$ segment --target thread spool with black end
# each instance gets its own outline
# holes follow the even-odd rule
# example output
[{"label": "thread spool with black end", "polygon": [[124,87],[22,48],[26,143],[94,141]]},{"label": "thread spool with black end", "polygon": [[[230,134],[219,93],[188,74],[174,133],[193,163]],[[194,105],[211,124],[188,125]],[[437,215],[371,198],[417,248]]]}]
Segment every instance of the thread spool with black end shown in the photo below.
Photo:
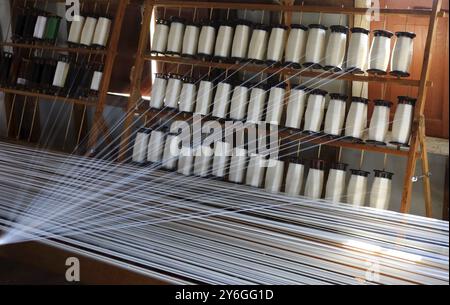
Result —
[{"label": "thread spool with black end", "polygon": [[395,33],[397,40],[393,52],[391,60],[391,70],[390,75],[398,77],[410,77],[410,66],[412,62],[414,47],[413,41],[416,36],[416,33],[403,31]]},{"label": "thread spool with black end", "polygon": [[67,43],[69,47],[76,47],[80,46],[80,42],[81,36],[86,18],[86,17],[79,15],[78,15],[76,19],[74,17],[74,19],[70,24],[69,30],[67,38]]},{"label": "thread spool with black end", "polygon": [[13,60],[13,53],[7,52],[2,52],[1,57],[1,62],[0,67],[1,65],[0,72],[0,85],[5,87],[9,85],[10,81],[10,77],[12,64]]},{"label": "thread spool with black end", "polygon": [[246,114],[248,105],[248,101],[250,94],[250,90],[251,86],[249,83],[240,81],[241,80],[237,80],[233,82],[233,91],[231,99],[230,109],[229,114],[229,118],[234,121],[238,121],[242,122],[245,121]]},{"label": "thread spool with black end", "polygon": [[261,83],[251,84],[251,88],[249,101],[248,105],[246,118],[246,122],[255,124],[262,121],[265,106],[267,97],[268,85]]},{"label": "thread spool with black end", "polygon": [[348,185],[347,192],[347,203],[351,204],[355,206],[364,206],[365,202],[367,190],[367,182],[370,172],[364,171],[360,169],[350,169],[351,175]]},{"label": "thread spool with black end", "polygon": [[181,55],[183,39],[186,21],[182,18],[173,16],[171,19],[168,37],[167,46],[165,53],[165,55],[172,56],[179,56]]},{"label": "thread spool with black end", "polygon": [[267,49],[268,33],[268,29],[267,25],[263,24],[253,24],[253,30],[249,44],[247,59],[250,62],[256,64],[265,64],[265,57]]},{"label": "thread spool with black end", "polygon": [[217,25],[216,21],[212,20],[203,20],[200,22],[201,28],[199,38],[197,53],[197,58],[203,60],[210,60],[213,58],[214,50],[214,46],[216,37]]},{"label": "thread spool with black end", "polygon": [[22,9],[21,9],[17,12],[16,19],[14,25],[13,34],[11,38],[14,43],[18,43],[22,41],[24,37],[25,28],[27,17],[26,11]]},{"label": "thread spool with black end", "polygon": [[112,18],[105,16],[99,16],[96,25],[92,41],[92,47],[96,48],[97,49],[105,49],[107,46],[109,40],[111,29],[112,24],[113,22]]},{"label": "thread spool with black end", "polygon": [[324,129],[324,133],[326,137],[332,139],[336,139],[341,136],[345,121],[346,107],[346,103],[348,99],[348,96],[338,93],[330,93],[330,99],[325,117]]},{"label": "thread spool with black end", "polygon": [[[365,98],[361,97],[352,97],[352,103],[346,119],[345,130],[345,135],[342,139],[346,141],[352,143],[361,144],[365,142],[362,139],[363,132],[367,125],[367,107],[369,100]],[[363,107],[358,107],[362,105],[352,105],[355,103],[359,103],[365,106]]]},{"label": "thread spool with black end", "polygon": [[393,173],[382,170],[374,170],[374,174],[375,176],[370,193],[370,207],[379,209],[388,210],[391,194]]},{"label": "thread spool with black end", "polygon": [[328,175],[327,183],[326,184],[325,199],[329,201],[336,202],[341,202],[345,191],[346,181],[346,173],[348,165],[345,163],[335,162],[331,164],[331,166]]},{"label": "thread spool with black end", "polygon": [[285,189],[285,193],[290,196],[299,196],[302,190],[305,170],[305,163],[303,159],[295,156],[288,158],[288,167],[286,176]]},{"label": "thread spool with black end", "polygon": [[233,40],[234,28],[234,22],[229,21],[227,20],[223,20],[218,23],[219,25],[214,50],[214,60],[219,62],[230,63],[231,61],[230,57]]},{"label": "thread spool with black end", "polygon": [[283,58],[285,45],[286,41],[286,36],[288,27],[284,25],[280,24],[275,24],[271,26],[271,30],[267,48],[266,60],[265,63],[270,66],[281,66]]},{"label": "thread spool with black end", "polygon": [[247,59],[247,55],[250,39],[252,23],[246,20],[239,19],[235,23],[235,31],[233,39],[232,47],[231,52],[231,60],[234,62],[245,62]]},{"label": "thread spool with black end", "polygon": [[49,16],[47,20],[47,22],[43,40],[47,43],[51,44],[55,44],[58,37],[61,21],[61,17],[57,16]]},{"label": "thread spool with black end", "polygon": [[346,48],[347,36],[349,30],[347,26],[339,25],[333,25],[329,27],[331,31],[326,49],[325,56],[324,70],[336,73],[342,71],[342,66],[344,62],[346,52]]},{"label": "thread spool with black end", "polygon": [[325,97],[328,93],[327,91],[319,89],[312,89],[309,93],[305,114],[305,118],[304,129],[302,133],[310,135],[319,135],[320,133],[322,123],[324,115]]},{"label": "thread spool with black end", "polygon": [[183,84],[183,76],[179,74],[174,73],[170,73],[168,77],[168,79],[165,96],[164,105],[169,111],[178,111],[178,105],[181,91]]},{"label": "thread spool with black end", "polygon": [[186,22],[186,26],[183,39],[181,57],[189,58],[193,59],[197,57],[198,43],[200,32],[200,26],[198,23],[194,22]]},{"label": "thread spool with black end", "polygon": [[325,26],[320,24],[310,24],[308,27],[309,31],[305,54],[305,63],[303,63],[303,67],[313,69],[323,69],[321,62],[323,55],[325,51],[326,36],[326,32],[329,28]]},{"label": "thread spool with black end", "polygon": [[326,163],[324,160],[316,159],[312,159],[310,165],[305,186],[305,196],[312,199],[319,199],[322,197],[322,193],[324,181],[324,174]]},{"label": "thread spool with black end", "polygon": [[295,69],[301,69],[302,67],[301,61],[303,60],[306,46],[307,38],[308,27],[304,25],[300,24],[291,24],[290,28],[290,32],[288,38],[285,50],[285,57],[284,66],[290,66]]},{"label": "thread spool with black end", "polygon": [[44,36],[49,14],[46,12],[42,11],[38,10],[40,11],[36,11],[37,17],[35,27],[33,33],[33,41],[35,42],[39,42],[44,41]]},{"label": "thread spool with black end", "polygon": [[394,120],[392,126],[392,141],[389,143],[400,147],[409,147],[409,143],[414,113],[414,107],[418,99],[407,96],[399,96],[396,111],[394,116]]},{"label": "thread spool with black end", "polygon": [[390,50],[391,40],[393,33],[385,30],[374,30],[373,33],[373,39],[369,57],[369,68],[367,71],[368,73],[378,75],[386,75],[389,63],[391,48]]},{"label": "thread spool with black end", "polygon": [[266,109],[265,118],[266,123],[273,125],[280,125],[282,116],[284,109],[284,104],[287,84],[283,82],[276,84],[272,86],[269,92],[269,96]]},{"label": "thread spool with black end", "polygon": [[183,83],[180,95],[179,107],[178,108],[180,112],[184,115],[188,113],[192,113],[194,110],[196,94],[197,92],[196,87],[197,79],[189,76],[186,76],[182,78]]},{"label": "thread spool with black end", "polygon": [[132,164],[140,166],[144,166],[147,162],[147,150],[149,137],[152,130],[151,128],[141,128],[137,130],[136,136],[134,142],[132,154],[131,163]]},{"label": "thread spool with black end", "polygon": [[94,63],[90,72],[86,73],[90,76],[90,82],[88,86],[89,94],[89,96],[93,97],[97,97],[101,87],[103,78],[104,65],[100,63]]},{"label": "thread spool with black end", "polygon": [[359,27],[355,27],[350,29],[351,33],[347,54],[347,67],[345,70],[346,72],[354,74],[364,74],[369,51],[369,35],[370,31],[364,28]]},{"label": "thread spool with black end", "polygon": [[392,106],[392,102],[385,100],[378,99],[373,101],[375,106],[369,128],[369,137],[366,141],[367,144],[383,146],[387,145],[385,141],[384,141],[389,128],[390,110]]},{"label": "thread spool with black end", "polygon": [[17,74],[17,78],[14,81],[14,85],[13,83],[12,87],[18,90],[23,90],[27,89],[31,79],[31,62],[30,60],[25,58],[21,58],[20,60],[19,67]]},{"label": "thread spool with black end", "polygon": [[302,84],[297,84],[299,85],[292,86],[289,92],[288,104],[287,106],[286,113],[285,126],[291,131],[299,131],[302,124],[305,111],[306,107],[306,100],[307,92],[311,91]]},{"label": "thread spool with black end", "polygon": [[32,91],[40,91],[41,87],[40,86],[42,78],[45,62],[43,58],[36,57],[32,59],[31,74],[30,87]]},{"label": "thread spool with black end", "polygon": [[157,19],[156,22],[155,29],[152,41],[150,54],[155,55],[164,55],[166,51],[169,31],[170,27],[170,21],[166,19]]},{"label": "thread spool with black end", "polygon": [[151,98],[150,97],[149,107],[152,109],[160,109],[163,107],[164,103],[164,99],[167,85],[168,75],[163,73],[155,73],[155,77],[154,81],[152,85]]},{"label": "thread spool with black end", "polygon": [[93,40],[96,26],[98,21],[98,16],[95,14],[90,14],[86,16],[81,34],[80,41],[80,47],[85,48],[94,48],[93,44]]},{"label": "thread spool with black end", "polygon": [[63,96],[65,92],[65,90],[67,83],[69,72],[71,69],[71,65],[69,56],[65,55],[60,55],[58,61],[56,65],[55,73],[52,84],[52,90],[56,96],[57,95]]}]

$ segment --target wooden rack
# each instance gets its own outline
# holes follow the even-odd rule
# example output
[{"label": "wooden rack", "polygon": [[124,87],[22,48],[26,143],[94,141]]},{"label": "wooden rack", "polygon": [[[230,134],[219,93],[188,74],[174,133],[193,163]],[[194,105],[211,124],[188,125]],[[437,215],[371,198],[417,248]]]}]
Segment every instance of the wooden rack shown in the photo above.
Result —
[{"label": "wooden rack", "polygon": [[[117,53],[117,48],[124,16],[128,1],[116,0],[101,0],[103,4],[107,2],[114,2],[116,5],[113,16],[113,23],[107,48],[103,49],[85,48],[35,43],[0,42],[0,47],[12,47],[14,53],[18,54],[23,50],[37,50],[68,53],[74,55],[97,55],[103,58],[104,69],[101,84],[96,98],[92,99],[67,98],[67,97],[44,94],[36,92],[0,87],[0,91],[5,93],[5,98],[7,109],[8,138],[12,138],[19,139],[21,131],[23,116],[24,111],[25,113],[26,101],[22,110],[22,117],[15,133],[10,130],[12,118],[16,96],[24,96],[31,99],[34,106],[33,118],[30,132],[27,143],[32,143],[32,136],[39,102],[44,100],[53,102],[57,101],[74,105],[82,105],[83,110],[77,109],[80,110],[76,117],[81,121],[79,130],[77,131],[76,150],[78,150],[80,143],[83,134],[88,136],[86,148],[90,151],[94,148],[100,134],[105,128],[104,120],[102,116],[106,101],[113,66]],[[95,107],[91,130],[86,130],[87,123],[87,107]],[[19,5],[23,5],[24,1],[15,0],[12,5],[12,17],[15,16]],[[68,132],[72,117],[70,117],[68,123],[66,130],[66,138]],[[48,2],[64,2],[55,0],[45,0]],[[37,4],[36,0],[27,2]],[[71,116],[75,115],[73,106]],[[64,151],[65,142],[62,148]]]},{"label": "wooden rack", "polygon": [[[425,129],[424,108],[427,90],[431,83],[429,79],[430,62],[432,53],[432,42],[435,34],[437,18],[447,15],[441,11],[442,0],[433,0],[432,9],[380,9],[379,13],[385,15],[399,15],[420,16],[429,19],[429,27],[425,47],[421,76],[419,80],[403,79],[387,76],[342,75],[331,73],[320,73],[309,71],[302,72],[301,75],[309,77],[344,79],[351,81],[388,83],[418,87],[419,92],[414,117],[409,150],[404,150],[338,141],[333,142],[316,139],[307,139],[315,143],[400,156],[407,158],[407,168],[404,178],[404,185],[401,206],[401,212],[406,213],[410,212],[412,187],[417,160],[422,159],[422,165],[426,212],[427,217],[431,217],[432,209],[429,169],[426,144]],[[137,109],[138,102],[141,98],[141,82],[144,65],[147,61],[153,61],[226,69],[233,69],[233,64],[182,58],[150,55],[149,26],[153,12],[158,7],[167,8],[212,9],[263,10],[283,12],[286,25],[290,25],[293,12],[308,12],[356,15],[365,15],[368,10],[364,8],[294,5],[294,0],[284,0],[279,4],[262,4],[235,2],[212,2],[178,1],[146,0],[144,6],[144,11],[137,55],[131,77],[132,81],[132,88],[127,107],[127,115],[120,147],[119,160],[123,160],[129,144],[133,115],[145,111],[147,116],[154,118],[162,117],[168,115],[166,111],[157,111]],[[296,74],[298,70],[286,68],[268,68],[264,66],[252,65],[246,65],[243,71],[258,72],[264,69],[269,73],[278,73],[285,76]],[[280,131],[280,137],[287,137],[293,135],[284,131]],[[180,119],[190,120],[190,116],[179,115]]]}]

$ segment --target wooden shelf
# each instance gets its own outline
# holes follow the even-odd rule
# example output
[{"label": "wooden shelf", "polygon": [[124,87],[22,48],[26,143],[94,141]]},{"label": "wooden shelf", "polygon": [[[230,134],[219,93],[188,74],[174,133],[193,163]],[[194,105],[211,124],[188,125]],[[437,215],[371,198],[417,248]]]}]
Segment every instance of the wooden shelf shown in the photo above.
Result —
[{"label": "wooden shelf", "polygon": [[[379,146],[364,144],[365,143],[360,144],[318,136],[302,134],[300,130],[289,130],[285,127],[279,126],[279,136],[283,139],[288,139],[292,141],[306,141],[313,144],[347,148],[348,149],[369,151],[379,153],[384,153],[397,156],[408,157],[409,150],[405,149],[398,149],[388,146]],[[193,116],[191,113],[181,113],[168,110],[164,110],[143,108],[135,109],[135,114],[144,115],[150,119],[155,118],[169,118],[172,120],[191,121]],[[204,121],[217,121],[217,119],[212,117],[207,116],[203,117]]]},{"label": "wooden shelf", "polygon": [[[211,8],[216,9],[234,9],[261,10],[272,11],[295,12],[327,13],[334,14],[361,15],[367,14],[368,9],[364,8],[346,7],[306,5],[284,5],[276,4],[254,3],[230,2],[207,2],[185,1],[165,1],[158,0],[149,2],[155,7],[176,8],[192,8],[207,9]],[[394,9],[384,8],[377,11],[382,15],[410,16],[425,17],[430,17],[432,14],[432,9],[425,9],[421,8],[415,9]],[[446,17],[447,15],[444,11],[440,11],[437,17]]]},{"label": "wooden shelf", "polygon": [[52,51],[61,52],[66,52],[84,54],[99,54],[103,55],[107,54],[107,50],[103,49],[99,49],[79,48],[80,47],[74,48],[66,46],[60,46],[33,44],[20,43],[6,42],[0,42],[0,46],[7,46],[15,48],[34,49],[48,50]]},{"label": "wooden shelf", "polygon": [[3,92],[7,93],[20,95],[24,96],[40,98],[55,101],[74,104],[79,104],[89,106],[96,106],[98,102],[89,101],[87,100],[70,98],[59,96],[40,93],[35,92],[25,91],[7,88],[4,88],[0,87],[0,92]]},{"label": "wooden shelf", "polygon": [[[145,60],[152,61],[156,61],[177,64],[190,65],[215,68],[221,69],[236,70],[258,73],[261,72],[272,74],[281,74],[287,76],[299,76],[315,78],[356,81],[363,82],[371,82],[388,83],[406,86],[412,86],[416,87],[420,86],[420,81],[418,80],[400,78],[389,76],[361,75],[356,75],[344,73],[319,72],[303,69],[297,69],[281,67],[270,67],[262,65],[252,64],[235,64],[186,58],[165,56],[155,56],[148,54],[144,56]],[[431,86],[432,82],[427,82],[427,86]]]}]

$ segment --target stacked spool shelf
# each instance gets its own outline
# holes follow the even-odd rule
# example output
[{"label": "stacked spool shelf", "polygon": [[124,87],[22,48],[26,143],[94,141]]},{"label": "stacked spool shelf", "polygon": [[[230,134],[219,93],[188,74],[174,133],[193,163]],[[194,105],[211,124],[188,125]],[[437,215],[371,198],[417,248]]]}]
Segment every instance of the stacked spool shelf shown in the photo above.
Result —
[{"label": "stacked spool shelf", "polygon": [[[395,148],[320,139],[309,136],[292,135],[289,131],[280,130],[280,138],[289,138],[302,139],[306,137],[313,143],[359,150],[407,157],[407,168],[404,178],[404,186],[401,205],[401,212],[408,213],[410,209],[413,178],[417,160],[422,158],[422,168],[424,176],[426,216],[431,216],[431,195],[425,139],[423,110],[425,102],[426,91],[432,85],[428,78],[430,62],[431,46],[435,31],[437,18],[447,16],[441,10],[442,0],[434,0],[431,9],[380,9],[379,13],[385,15],[405,15],[429,18],[429,28],[425,48],[421,77],[417,80],[390,76],[358,75],[308,71],[299,72],[299,70],[287,68],[269,68],[265,66],[251,64],[244,67],[239,67],[242,71],[274,73],[282,76],[299,75],[307,77],[328,78],[362,82],[376,82],[418,87],[419,91],[417,103],[414,112],[410,144],[408,149]],[[144,63],[152,61],[175,64],[201,67],[225,69],[226,70],[236,68],[234,64],[168,56],[156,56],[149,53],[149,29],[148,25],[151,21],[151,17],[156,8],[189,9],[198,9],[251,10],[284,12],[286,23],[290,23],[292,12],[301,12],[324,13],[354,15],[365,15],[368,10],[364,8],[294,5],[292,1],[282,1],[282,4],[265,4],[226,2],[163,1],[146,0],[138,52],[132,77],[133,83],[131,95],[127,107],[128,114],[125,123],[125,131],[122,138],[119,156],[119,160],[123,161],[129,144],[133,114],[143,114],[152,119],[164,118],[169,113],[164,110],[153,111],[148,109],[138,109],[137,104],[141,96],[141,81]],[[190,115],[183,114],[175,116],[178,120],[191,120]]]},{"label": "stacked spool shelf", "polygon": [[[40,146],[41,134],[36,143],[32,139],[35,116],[40,102],[45,101],[57,102],[83,106],[83,111],[81,111],[81,122],[78,131],[74,133],[78,136],[74,141],[76,144],[74,152],[82,153],[78,151],[79,145],[84,145],[86,149],[82,150],[94,151],[101,130],[105,128],[102,116],[105,105],[111,77],[112,69],[117,52],[117,48],[125,10],[128,4],[128,1],[106,0],[101,0],[99,6],[110,8],[109,14],[112,18],[112,22],[109,37],[107,41],[107,45],[103,48],[71,46],[64,44],[60,44],[56,38],[54,42],[30,41],[0,41],[0,47],[12,49],[14,54],[21,58],[26,52],[30,55],[34,52],[47,53],[51,52],[53,58],[55,53],[64,54],[68,54],[71,56],[87,56],[101,59],[99,64],[103,65],[102,77],[99,85],[99,89],[95,96],[81,97],[72,97],[36,91],[23,88],[17,88],[9,86],[0,86],[0,92],[5,92],[5,100],[7,105],[12,105],[10,110],[7,109],[8,121],[8,136],[5,140],[20,142]],[[27,98],[33,98],[35,107],[31,129],[29,133],[28,140],[23,140],[20,134],[22,125],[18,125],[17,132],[10,130],[12,114],[14,110],[14,101],[17,96],[23,96]],[[14,0],[11,6],[12,19],[14,21],[19,11],[27,7],[45,4],[52,2],[66,2],[61,0],[53,1],[44,0],[34,1],[22,1]],[[86,117],[87,107],[91,107],[95,110],[91,130],[84,130],[86,125]],[[83,130],[87,135],[86,143],[82,143],[81,134]],[[18,69],[19,61],[14,62],[11,71]],[[66,129],[67,131],[72,121],[70,117]],[[71,115],[73,115],[74,109],[72,105]],[[11,29],[12,34],[14,31],[14,24]],[[65,142],[61,150],[65,150]],[[24,112],[26,103],[21,111]],[[81,4],[82,8],[84,4],[82,0]]]}]

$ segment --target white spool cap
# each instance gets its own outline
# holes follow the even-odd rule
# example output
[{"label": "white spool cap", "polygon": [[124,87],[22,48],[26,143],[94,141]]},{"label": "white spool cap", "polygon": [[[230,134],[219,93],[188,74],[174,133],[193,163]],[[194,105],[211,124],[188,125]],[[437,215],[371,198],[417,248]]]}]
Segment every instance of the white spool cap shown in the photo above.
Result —
[{"label": "white spool cap", "polygon": [[261,84],[260,85],[251,89],[250,97],[248,106],[246,123],[257,123],[262,121],[262,117],[267,93],[266,92],[266,87]]},{"label": "white spool cap", "polygon": [[387,210],[389,206],[392,186],[392,178],[394,174],[386,171],[378,170],[374,170],[375,174],[374,180],[372,184],[370,196],[370,206],[373,208]]},{"label": "white spool cap", "polygon": [[264,175],[266,168],[266,163],[267,161],[265,157],[259,154],[251,153],[250,155],[250,159],[248,164],[245,183],[250,186],[257,187],[261,187],[263,182]]},{"label": "white spool cap", "polygon": [[245,171],[248,157],[247,156],[248,153],[246,149],[237,147],[233,149],[233,153],[231,157],[229,171],[229,179],[227,179],[231,182],[238,183],[243,183],[245,176]]},{"label": "white spool cap", "polygon": [[285,50],[285,64],[291,64],[292,67],[297,69],[301,68],[301,64],[304,58],[307,39],[307,35],[308,27],[300,24],[292,24],[291,27],[288,38]]},{"label": "white spool cap", "polygon": [[265,181],[265,189],[267,192],[274,193],[279,193],[281,189],[283,181],[284,173],[284,161],[272,159],[268,159],[270,160],[267,160],[267,165]]},{"label": "white spool cap", "polygon": [[299,129],[303,118],[305,108],[306,96],[306,88],[300,85],[299,86],[293,87],[290,90],[288,102],[286,114],[286,119],[285,126],[290,128]]},{"label": "white spool cap", "polygon": [[67,40],[69,43],[78,44],[80,43],[81,35],[84,25],[85,19],[86,18],[82,16],[78,16],[78,20],[75,20],[71,22],[68,38]]},{"label": "white spool cap", "polygon": [[165,130],[153,130],[150,135],[147,152],[147,161],[155,163],[157,163],[161,162],[163,153],[166,134]]},{"label": "white spool cap", "polygon": [[244,120],[247,109],[249,94],[249,90],[247,86],[245,85],[238,85],[234,87],[232,96],[231,100],[230,111],[230,118],[234,120]]},{"label": "white spool cap", "polygon": [[414,113],[414,107],[417,99],[405,96],[399,96],[397,105],[392,126],[392,138],[390,143],[397,145],[406,146],[408,145],[410,137],[412,124]]},{"label": "white spool cap", "polygon": [[163,107],[165,94],[167,85],[167,81],[168,75],[161,73],[155,73],[156,76],[153,83],[152,88],[150,103],[149,102],[150,108],[158,109],[160,109]]},{"label": "white spool cap", "polygon": [[268,31],[266,26],[262,24],[259,24],[254,26],[251,38],[249,45],[247,57],[250,60],[258,63],[262,63],[265,59],[266,51],[267,49]]},{"label": "white spool cap", "polygon": [[359,142],[362,141],[363,134],[365,129],[367,125],[368,99],[359,97],[352,97],[352,102],[347,116],[345,128],[345,137],[350,140]]},{"label": "white spool cap", "polygon": [[312,160],[310,168],[308,174],[305,186],[305,196],[312,199],[319,199],[321,198],[324,180],[324,172],[325,162],[322,160]]},{"label": "white spool cap", "polygon": [[325,200],[333,202],[342,202],[343,196],[345,194],[346,178],[346,170],[348,165],[344,163],[334,163],[330,169],[326,186]]},{"label": "white spool cap", "polygon": [[163,19],[160,19],[156,20],[155,30],[153,36],[151,48],[151,52],[153,53],[162,54],[166,52],[167,45],[170,26],[170,22],[167,20]]},{"label": "white spool cap", "polygon": [[176,17],[172,17],[171,20],[168,38],[167,46],[165,54],[170,55],[180,55],[181,53],[184,33],[185,27],[185,20],[181,18]]},{"label": "white spool cap", "polygon": [[250,23],[244,20],[239,20],[236,24],[231,53],[231,58],[235,60],[242,60],[246,58],[247,54],[250,37],[251,28],[250,27]]},{"label": "white spool cap", "polygon": [[325,105],[325,96],[328,94],[325,90],[315,89],[310,92],[308,99],[307,106],[305,114],[305,118],[304,131],[310,133],[316,133],[321,131],[321,127],[324,115]]},{"label": "white spool cap", "polygon": [[414,49],[414,41],[413,41],[417,34],[410,32],[396,32],[397,39],[395,45],[392,55],[391,62],[391,70],[390,74],[395,76],[404,77],[410,77],[410,67],[412,62]]},{"label": "white spool cap", "polygon": [[232,148],[230,144],[227,142],[222,141],[218,141],[214,143],[214,154],[212,166],[212,175],[217,177],[224,178],[227,172],[228,164],[232,152]]},{"label": "white spool cap", "polygon": [[285,193],[291,196],[299,196],[301,193],[303,184],[304,174],[304,167],[303,163],[300,159],[296,158],[292,158],[290,161],[286,177],[285,189]]},{"label": "white spool cap", "polygon": [[332,136],[336,136],[336,137],[341,135],[345,119],[346,107],[346,102],[348,97],[344,95],[336,93],[331,93],[326,115],[325,118],[324,133]]},{"label": "white spool cap", "polygon": [[374,100],[374,108],[372,116],[369,127],[368,138],[367,143],[375,144],[380,145],[385,145],[385,139],[389,128],[390,114],[390,109],[392,105],[391,101],[381,100]]},{"label": "white spool cap", "polygon": [[229,59],[230,55],[233,38],[234,29],[232,25],[228,24],[224,23],[226,24],[221,24],[218,30],[218,32],[215,45],[214,57],[224,60]]},{"label": "white spool cap", "polygon": [[93,39],[96,26],[97,22],[97,19],[93,17],[86,17],[85,21],[81,35],[80,42],[80,44],[87,46],[91,46],[92,44]]},{"label": "white spool cap", "polygon": [[312,68],[317,69],[321,69],[322,65],[321,63],[323,59],[325,54],[326,40],[326,32],[328,28],[326,26],[319,24],[311,24],[307,27],[309,27],[309,32],[306,46],[305,57],[305,61],[303,66]]},{"label": "white spool cap", "polygon": [[383,30],[375,30],[373,33],[374,36],[372,41],[372,45],[370,50],[369,61],[369,68],[366,72],[383,75],[386,74],[388,67],[390,58],[391,48],[391,37],[394,35],[391,32]]},{"label": "white spool cap", "polygon": [[196,103],[195,114],[205,115],[209,114],[210,110],[210,108],[213,96],[214,85],[211,81],[203,80],[202,80],[199,85],[199,86],[197,94]]},{"label": "white spool cap", "polygon": [[346,202],[355,206],[364,206],[366,196],[368,175],[371,173],[361,170],[351,169],[351,177],[348,185]]},{"label": "white spool cap", "polygon": [[331,32],[329,36],[327,45],[325,53],[324,68],[326,70],[330,70],[334,72],[338,72],[342,70],[342,66],[345,58],[348,29],[348,27],[340,25],[331,25],[330,28]]},{"label": "white spool cap", "polygon": [[266,115],[266,123],[274,125],[280,125],[281,121],[281,117],[283,112],[284,107],[285,95],[285,91],[286,83],[281,83],[270,89]]},{"label": "white spool cap", "polygon": [[92,43],[94,45],[102,47],[106,47],[108,40],[110,32],[111,27],[111,23],[112,23],[110,19],[104,17],[100,17],[97,22]]},{"label": "white spool cap", "polygon": [[232,87],[231,84],[225,81],[224,81],[217,83],[216,93],[215,93],[213,109],[212,114],[213,117],[222,118],[226,118],[230,104],[230,96],[232,91]]},{"label": "white spool cap", "polygon": [[186,26],[184,34],[182,48],[182,52],[181,56],[186,57],[193,57],[197,54],[198,42],[199,39],[200,29],[199,25],[191,23],[192,24],[186,24]]},{"label": "white spool cap", "polygon": [[283,57],[286,40],[287,32],[287,27],[284,25],[273,25],[271,31],[268,43],[268,46],[266,58],[266,62],[270,64],[277,63],[281,63]]},{"label": "white spool cap", "polygon": [[366,29],[357,27],[351,29],[351,34],[348,48],[347,57],[347,66],[346,71],[350,71],[356,74],[361,74],[365,71],[368,58],[369,48],[369,35],[370,31]]},{"label": "white spool cap", "polygon": [[148,141],[149,139],[149,135],[151,131],[150,129],[143,128],[139,130],[138,129],[133,147],[132,157],[132,161],[138,163],[143,163],[146,161]]}]

